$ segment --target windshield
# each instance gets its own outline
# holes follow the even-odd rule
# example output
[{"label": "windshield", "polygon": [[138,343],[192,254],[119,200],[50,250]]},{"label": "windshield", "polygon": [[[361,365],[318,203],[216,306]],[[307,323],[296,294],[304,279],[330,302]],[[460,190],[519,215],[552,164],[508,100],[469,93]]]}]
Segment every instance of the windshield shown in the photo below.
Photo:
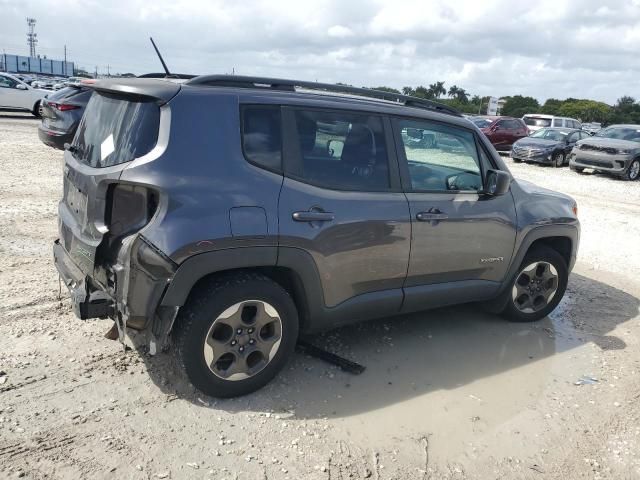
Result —
[{"label": "windshield", "polygon": [[535,138],[543,138],[548,140],[561,141],[567,136],[567,132],[559,130],[555,130],[544,128],[531,134],[530,137]]},{"label": "windshield", "polygon": [[640,125],[638,128],[622,127],[610,127],[600,131],[594,135],[596,137],[600,137],[632,141],[636,142],[640,142]]},{"label": "windshield", "polygon": [[492,120],[485,118],[479,117],[476,117],[468,119],[473,123],[479,128],[488,128],[493,122]]},{"label": "windshield", "polygon": [[160,111],[158,105],[151,101],[131,101],[121,98],[95,92],[88,103],[74,140],[74,156],[79,160],[93,167],[107,167],[130,161],[151,151],[158,139]]},{"label": "windshield", "polygon": [[526,116],[523,119],[526,125],[530,126],[547,127],[551,126],[551,119],[545,118]]}]

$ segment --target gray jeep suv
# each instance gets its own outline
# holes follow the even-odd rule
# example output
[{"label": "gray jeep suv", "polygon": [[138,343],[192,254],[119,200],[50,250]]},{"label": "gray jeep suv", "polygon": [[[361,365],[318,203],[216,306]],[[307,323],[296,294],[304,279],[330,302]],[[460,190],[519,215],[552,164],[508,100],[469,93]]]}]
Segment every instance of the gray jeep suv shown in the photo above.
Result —
[{"label": "gray jeep suv", "polygon": [[483,302],[493,311],[517,321],[533,321],[548,315],[561,301],[576,255],[580,235],[576,204],[571,198],[514,178],[482,132],[449,107],[425,100],[367,89],[278,79],[226,76],[200,76],[180,85],[160,80],[128,79],[97,81],[74,140],[64,153],[64,195],[59,205],[59,237],[54,246],[55,264],[70,292],[75,314],[81,318],[113,318],[123,341],[128,329],[148,331],[151,353],[171,339],[188,379],[203,392],[216,396],[236,396],[257,390],[277,374],[293,351],[299,335],[360,321],[466,302]]}]

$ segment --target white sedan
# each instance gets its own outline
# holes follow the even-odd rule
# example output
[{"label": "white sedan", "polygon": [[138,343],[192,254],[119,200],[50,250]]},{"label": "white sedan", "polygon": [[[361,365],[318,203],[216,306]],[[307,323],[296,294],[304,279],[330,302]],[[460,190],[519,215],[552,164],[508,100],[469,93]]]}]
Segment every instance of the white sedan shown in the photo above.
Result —
[{"label": "white sedan", "polygon": [[46,97],[49,92],[45,90],[34,88],[12,75],[4,73],[0,73],[0,109],[6,109],[26,111],[31,112],[35,117],[40,117],[40,106],[42,99]]}]

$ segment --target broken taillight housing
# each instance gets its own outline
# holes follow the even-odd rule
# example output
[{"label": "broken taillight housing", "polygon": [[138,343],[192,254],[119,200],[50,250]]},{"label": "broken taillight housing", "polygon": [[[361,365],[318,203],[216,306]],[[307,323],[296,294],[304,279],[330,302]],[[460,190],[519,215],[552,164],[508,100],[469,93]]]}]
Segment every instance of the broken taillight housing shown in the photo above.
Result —
[{"label": "broken taillight housing", "polygon": [[140,230],[149,222],[157,210],[158,204],[158,193],[152,189],[140,185],[122,184],[115,184],[110,187],[107,198],[108,202],[108,206],[106,214],[106,222],[112,239],[119,238]]}]

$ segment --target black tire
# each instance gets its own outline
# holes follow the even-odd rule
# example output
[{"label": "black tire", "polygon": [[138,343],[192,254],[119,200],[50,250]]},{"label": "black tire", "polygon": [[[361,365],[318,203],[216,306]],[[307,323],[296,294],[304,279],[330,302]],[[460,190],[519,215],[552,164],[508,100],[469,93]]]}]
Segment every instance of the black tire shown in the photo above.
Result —
[{"label": "black tire", "polygon": [[41,118],[42,117],[41,110],[41,101],[37,101],[31,113],[37,118]]},{"label": "black tire", "polygon": [[[555,309],[561,300],[566,290],[568,278],[568,268],[564,259],[558,252],[548,247],[540,245],[533,248],[526,254],[515,276],[511,281],[508,288],[503,295],[508,299],[501,314],[511,321],[518,322],[530,322],[537,321],[545,317]],[[521,275],[521,272],[528,266],[537,262],[545,262],[553,266],[557,273],[557,282],[554,295],[546,305],[538,310],[528,313],[522,311],[516,306],[516,302],[512,293],[515,285]]]},{"label": "black tire", "polygon": [[555,152],[552,156],[552,166],[555,168],[559,168],[563,166],[565,161],[565,156],[563,152]]},{"label": "black tire", "polygon": [[578,173],[582,173],[584,172],[584,168],[582,167],[570,166],[570,170],[574,171]]},{"label": "black tire", "polygon": [[523,161],[520,159],[516,158],[512,158],[513,162],[516,163],[520,163]]},{"label": "black tire", "polygon": [[[234,397],[251,393],[266,385],[283,367],[293,352],[298,339],[298,314],[294,303],[289,293],[278,284],[266,277],[256,273],[238,273],[222,276],[195,288],[191,293],[185,305],[180,310],[173,336],[177,360],[194,386],[205,394],[217,397]],[[247,378],[236,380],[227,380],[215,374],[205,361],[204,344],[212,326],[221,313],[231,306],[247,300],[256,300],[266,302],[275,308],[282,323],[280,343],[276,353],[261,370]]]},{"label": "black tire", "polygon": [[640,159],[634,159],[630,164],[623,176],[624,179],[628,181],[634,181],[640,179]]}]

